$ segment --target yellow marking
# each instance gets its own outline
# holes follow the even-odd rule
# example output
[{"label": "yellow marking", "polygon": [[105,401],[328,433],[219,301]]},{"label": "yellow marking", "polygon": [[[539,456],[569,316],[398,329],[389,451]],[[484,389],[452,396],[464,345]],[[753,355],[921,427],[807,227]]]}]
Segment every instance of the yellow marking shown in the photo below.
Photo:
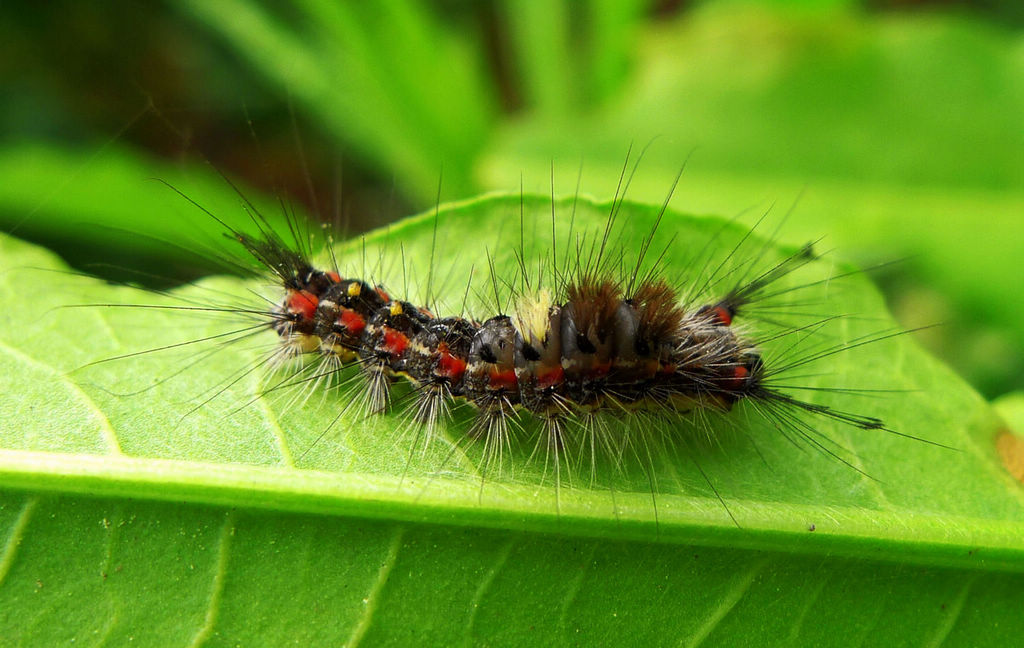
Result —
[{"label": "yellow marking", "polygon": [[319,350],[324,355],[333,356],[343,363],[349,363],[357,359],[357,353],[351,349],[343,345],[326,341],[322,341]]},{"label": "yellow marking", "polygon": [[402,314],[403,310],[401,304],[398,302],[392,302],[390,309],[390,315],[395,316]]},{"label": "yellow marking", "polygon": [[319,349],[321,345],[321,339],[317,336],[309,334],[294,334],[290,336],[289,345],[298,349],[300,353],[310,353]]},{"label": "yellow marking", "polygon": [[361,284],[357,282],[353,282],[348,286],[347,292],[350,297],[358,297],[361,293]]},{"label": "yellow marking", "polygon": [[346,348],[344,350],[336,354],[339,359],[342,363],[350,363],[356,361],[359,357],[356,352]]},{"label": "yellow marking", "polygon": [[516,318],[519,330],[529,344],[534,346],[545,342],[549,321],[549,314],[552,303],[552,297],[550,291],[542,288],[536,295],[523,295],[516,303]]}]

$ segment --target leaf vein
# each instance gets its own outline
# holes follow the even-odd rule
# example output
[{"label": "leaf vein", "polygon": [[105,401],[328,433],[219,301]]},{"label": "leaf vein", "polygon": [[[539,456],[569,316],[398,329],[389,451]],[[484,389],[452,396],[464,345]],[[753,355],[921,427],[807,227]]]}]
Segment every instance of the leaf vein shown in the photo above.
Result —
[{"label": "leaf vein", "polygon": [[[114,555],[114,548],[118,538],[122,520],[122,506],[116,505],[110,517],[103,518],[103,523],[107,530],[107,535],[104,559],[101,568],[101,576],[105,583],[112,568]],[[109,602],[112,610],[103,632],[94,645],[98,648],[107,644],[113,632],[119,621],[119,612],[122,601],[117,598],[109,587],[104,587],[104,595]]]},{"label": "leaf vein", "polygon": [[813,579],[815,585],[798,612],[790,629],[789,636],[789,640],[791,644],[796,645],[809,613],[813,606],[820,598],[821,594],[832,576],[819,566],[817,574]]},{"label": "leaf vein", "polygon": [[190,648],[197,648],[205,643],[211,636],[216,623],[220,605],[230,549],[230,540],[235,531],[234,514],[228,513],[223,524],[218,545],[218,552],[216,568],[214,573],[209,602],[203,624],[198,630],[189,644]]},{"label": "leaf vein", "polygon": [[274,438],[277,448],[282,458],[282,462],[288,467],[295,467],[294,460],[284,435],[284,432],[280,425],[280,421],[278,417],[268,405],[265,398],[261,396],[258,400],[260,407],[264,414],[267,420]]},{"label": "leaf vein", "polygon": [[936,629],[935,633],[925,645],[931,648],[939,648],[949,636],[963,612],[969,593],[974,583],[978,579],[978,574],[974,574],[967,578],[967,579],[951,605],[947,606],[945,610],[946,614]]},{"label": "leaf vein", "polygon": [[514,544],[513,540],[509,539],[504,544],[497,556],[494,564],[484,576],[469,604],[469,617],[467,621],[464,641],[467,646],[473,646],[472,638],[474,625],[480,602],[506,563],[510,555]]},{"label": "leaf vein", "polygon": [[0,556],[0,585],[4,581],[12,566],[25,531],[33,513],[39,501],[39,497],[32,497],[27,499],[14,524]]},{"label": "leaf vein", "polygon": [[377,606],[382,591],[386,585],[392,569],[396,563],[399,552],[401,548],[404,531],[404,527],[397,527],[389,546],[388,553],[378,572],[378,576],[364,602],[364,611],[348,640],[344,645],[348,648],[355,648],[359,645],[369,628]]},{"label": "leaf vein", "polygon": [[0,350],[13,356],[20,361],[57,377],[73,392],[79,396],[90,408],[98,420],[104,440],[111,454],[123,455],[115,432],[108,419],[99,406],[74,382],[67,379],[66,374],[62,374],[53,367],[33,358],[14,348],[0,342]]},{"label": "leaf vein", "polygon": [[695,648],[700,646],[743,597],[749,589],[756,577],[768,562],[768,558],[762,558],[751,566],[744,575],[738,578],[728,592],[726,592],[716,609],[712,611],[701,627],[691,636],[682,643],[689,648]]},{"label": "leaf vein", "polygon": [[560,612],[558,622],[558,628],[564,633],[566,629],[566,624],[569,609],[581,590],[583,579],[592,563],[597,548],[597,544],[592,544],[589,549],[580,569],[572,580],[560,607]]}]

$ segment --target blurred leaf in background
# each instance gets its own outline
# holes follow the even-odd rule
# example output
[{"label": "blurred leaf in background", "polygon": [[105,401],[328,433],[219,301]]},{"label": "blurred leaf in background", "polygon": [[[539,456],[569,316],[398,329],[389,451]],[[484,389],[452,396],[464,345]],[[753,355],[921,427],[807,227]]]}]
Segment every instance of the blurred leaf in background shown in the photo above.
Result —
[{"label": "blurred leaf in background", "polygon": [[[441,179],[441,199],[461,198],[490,190],[547,190],[552,166],[556,192],[611,196],[627,149],[649,147],[629,195],[639,201],[661,201],[682,159],[695,152],[673,204],[683,210],[730,214],[801,198],[782,235],[795,242],[826,236],[822,244],[866,265],[906,257],[883,277],[892,304],[907,326],[943,322],[924,338],[990,397],[1024,387],[1024,309],[1014,268],[1024,253],[1024,52],[1019,3],[804,2],[661,3],[646,1],[539,2],[392,2],[370,3],[170,0],[162,5],[109,8],[66,2],[37,8],[4,8],[0,31],[10,53],[0,64],[5,88],[0,104],[4,164],[21,169],[43,168],[30,157],[67,162],[0,191],[0,213],[7,229],[63,231],[67,218],[47,224],[53,195],[90,196],[91,204],[108,205],[123,229],[125,200],[96,198],[94,179],[126,156],[140,159],[138,177],[211,177],[201,159],[246,184],[245,194],[280,195],[288,205],[344,220],[356,232],[433,205]],[[139,214],[133,227],[169,220],[158,211]],[[82,240],[70,235],[68,246],[84,256]]]}]

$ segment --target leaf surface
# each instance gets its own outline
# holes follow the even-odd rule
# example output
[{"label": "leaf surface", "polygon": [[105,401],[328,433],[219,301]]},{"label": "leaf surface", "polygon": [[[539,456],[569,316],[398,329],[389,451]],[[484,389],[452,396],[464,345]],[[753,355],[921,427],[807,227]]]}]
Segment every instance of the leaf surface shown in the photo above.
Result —
[{"label": "leaf surface", "polygon": [[[120,359],[111,358],[237,331],[255,321],[242,316],[134,306],[268,306],[252,292],[277,300],[272,285],[216,277],[167,295],[59,273],[62,265],[45,251],[5,238],[0,272],[2,384],[0,446],[0,630],[25,646],[58,642],[279,645],[329,641],[363,645],[577,643],[719,644],[792,642],[843,645],[858,641],[908,645],[970,643],[1019,634],[1024,550],[1024,493],[1000,461],[995,442],[1002,423],[977,394],[903,335],[832,355],[792,379],[801,386],[888,390],[869,394],[800,391],[801,397],[885,420],[891,429],[954,447],[952,451],[884,432],[856,430],[822,419],[811,422],[858,471],[806,443],[792,443],[753,407],[741,406],[724,416],[673,422],[676,446],[653,460],[564,472],[559,489],[523,432],[510,450],[515,469],[481,475],[479,446],[465,443],[465,412],[425,454],[409,453],[414,438],[397,414],[368,417],[345,405],[359,396],[358,386],[295,390],[258,371],[277,342],[269,330],[229,345],[225,337]],[[436,218],[427,213],[336,249],[342,272],[372,279],[413,300],[437,294],[436,313],[494,314],[490,270],[513,283],[520,244],[526,259],[542,259],[551,247],[551,206],[545,198],[494,196],[443,207]],[[689,286],[732,255],[769,264],[791,252],[725,221],[668,212],[654,244],[665,277]],[[892,330],[881,299],[862,275],[801,288],[786,318],[820,319],[838,315],[800,344],[832,344]],[[612,206],[581,199],[556,202],[556,254],[585,253]],[[614,238],[628,263],[658,215],[657,207],[625,203]],[[792,286],[812,284],[837,272],[828,260],[809,264],[791,277]],[[765,345],[766,357],[784,357],[794,340]],[[123,304],[127,306],[54,308],[68,304]]]}]

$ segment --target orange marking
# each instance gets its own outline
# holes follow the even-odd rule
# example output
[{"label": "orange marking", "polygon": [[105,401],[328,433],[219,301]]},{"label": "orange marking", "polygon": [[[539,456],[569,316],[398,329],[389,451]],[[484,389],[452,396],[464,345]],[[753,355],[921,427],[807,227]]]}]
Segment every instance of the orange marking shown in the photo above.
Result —
[{"label": "orange marking", "polygon": [[489,386],[493,389],[514,389],[517,385],[517,379],[514,369],[510,370],[492,370],[489,374]]},{"label": "orange marking", "polygon": [[732,321],[732,316],[729,311],[725,308],[721,306],[717,306],[713,311],[720,325],[725,326],[730,326]]},{"label": "orange marking", "polygon": [[746,379],[749,375],[749,371],[746,367],[742,366],[736,366],[733,370],[733,378],[726,380],[726,388],[732,390],[738,390],[742,388]]},{"label": "orange marking", "polygon": [[337,321],[349,332],[354,335],[360,335],[366,326],[366,319],[352,309],[343,308]]},{"label": "orange marking", "polygon": [[407,349],[409,345],[409,338],[395,329],[386,328],[384,338],[384,349],[393,356],[398,356],[403,354]]},{"label": "orange marking", "polygon": [[309,292],[304,290],[290,293],[288,297],[288,312],[301,315],[304,320],[312,320],[318,305],[319,298]]},{"label": "orange marking", "polygon": [[537,383],[540,388],[547,388],[562,383],[564,379],[564,370],[560,365],[546,371],[538,372],[537,377]]},{"label": "orange marking", "polygon": [[451,354],[446,344],[442,342],[439,345],[439,352],[440,356],[438,364],[438,369],[435,373],[441,376],[446,377],[454,381],[459,381],[465,372],[468,364],[463,360]]},{"label": "orange marking", "polygon": [[335,283],[341,283],[341,278],[337,272],[331,271],[324,273]]}]

